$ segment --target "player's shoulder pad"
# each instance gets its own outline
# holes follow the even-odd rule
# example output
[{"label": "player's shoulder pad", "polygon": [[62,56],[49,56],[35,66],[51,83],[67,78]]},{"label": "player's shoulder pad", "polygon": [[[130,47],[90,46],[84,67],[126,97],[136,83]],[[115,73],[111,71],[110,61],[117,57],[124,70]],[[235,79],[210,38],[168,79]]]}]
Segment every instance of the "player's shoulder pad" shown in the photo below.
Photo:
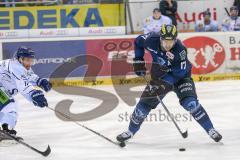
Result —
[{"label": "player's shoulder pad", "polygon": [[9,72],[18,80],[23,79],[27,79],[27,70],[16,60],[11,60],[9,63]]},{"label": "player's shoulder pad", "polygon": [[148,47],[153,48],[158,47],[160,43],[160,34],[153,32],[151,32],[147,38],[146,38],[144,46],[146,49]]},{"label": "player's shoulder pad", "polygon": [[149,32],[151,33],[139,35],[135,40],[135,45],[144,47],[145,48],[147,47],[145,46],[153,45],[157,43],[159,43],[156,45],[159,45],[160,41],[160,35],[158,35],[158,34],[154,32]]}]

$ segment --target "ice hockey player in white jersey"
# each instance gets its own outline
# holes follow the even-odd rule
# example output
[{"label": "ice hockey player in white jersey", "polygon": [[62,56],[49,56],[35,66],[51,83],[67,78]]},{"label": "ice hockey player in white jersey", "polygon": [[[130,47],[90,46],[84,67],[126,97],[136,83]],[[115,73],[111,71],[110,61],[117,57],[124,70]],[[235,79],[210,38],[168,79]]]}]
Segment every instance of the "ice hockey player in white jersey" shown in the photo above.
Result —
[{"label": "ice hockey player in white jersey", "polygon": [[238,9],[236,6],[232,6],[230,9],[230,16],[227,18],[223,20],[222,27],[222,31],[240,31],[240,17],[238,15],[239,10]]},{"label": "ice hockey player in white jersey", "polygon": [[[48,106],[48,104],[43,92],[39,89],[37,89],[37,86],[41,88],[47,92],[51,90],[52,86],[50,82],[46,79],[40,78],[32,71],[31,66],[33,65],[35,57],[35,52],[29,48],[24,47],[20,47],[17,51],[12,59],[4,60],[0,62],[0,129],[14,136],[18,133],[14,130],[18,117],[18,106],[14,98],[14,97],[18,92],[22,94],[25,98],[34,104],[34,105],[42,108]],[[0,141],[7,138],[0,134]]]},{"label": "ice hockey player in white jersey", "polygon": [[154,32],[156,33],[160,31],[161,30],[161,26],[164,24],[172,24],[172,20],[168,17],[161,14],[160,9],[156,8],[153,11],[153,16],[150,16],[144,19],[143,24],[143,28],[144,34],[151,33],[149,32]]}]

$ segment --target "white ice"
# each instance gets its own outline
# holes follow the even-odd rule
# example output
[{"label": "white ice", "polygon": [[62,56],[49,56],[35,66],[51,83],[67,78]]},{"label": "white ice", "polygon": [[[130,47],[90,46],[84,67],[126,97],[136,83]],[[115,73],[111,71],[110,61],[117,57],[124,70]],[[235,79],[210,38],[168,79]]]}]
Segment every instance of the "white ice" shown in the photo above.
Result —
[{"label": "white ice", "polygon": [[[190,159],[199,160],[215,159],[220,160],[240,160],[240,81],[227,81],[205,82],[196,83],[196,86],[201,104],[205,107],[215,127],[223,136],[223,144],[218,144],[212,141],[198,124],[194,120],[185,122],[178,122],[182,130],[188,129],[189,135],[188,139],[183,139],[178,133],[172,122],[165,121],[157,122],[145,122],[140,130],[124,149],[115,146],[101,138],[82,128],[71,122],[65,122],[56,117],[52,111],[47,109],[40,109],[33,106],[20,96],[17,97],[20,106],[20,115],[17,127],[18,134],[24,137],[26,142],[42,150],[49,144],[52,149],[52,153],[45,159],[52,160],[145,160],[155,160],[159,159],[166,160],[186,160]],[[127,112],[130,114],[134,107],[130,107],[120,99],[118,107],[111,112],[96,119],[81,123],[97,131],[110,138],[115,140],[116,135],[127,129],[128,121],[120,122],[119,114]],[[46,95],[52,108],[61,100],[68,98],[75,100],[70,110],[75,113],[84,112],[92,109],[102,102],[101,100],[80,96],[63,95],[53,91]],[[45,158],[19,144],[7,147],[0,147],[0,160],[40,160]],[[187,112],[179,105],[175,94],[171,93],[163,100],[172,113],[177,113],[184,114]],[[96,88],[116,94],[112,86],[101,86]],[[157,114],[159,109],[164,113],[160,104],[157,109],[152,112]],[[186,152],[178,152],[181,147],[186,148]],[[137,87],[136,90],[140,90],[144,87]]]}]

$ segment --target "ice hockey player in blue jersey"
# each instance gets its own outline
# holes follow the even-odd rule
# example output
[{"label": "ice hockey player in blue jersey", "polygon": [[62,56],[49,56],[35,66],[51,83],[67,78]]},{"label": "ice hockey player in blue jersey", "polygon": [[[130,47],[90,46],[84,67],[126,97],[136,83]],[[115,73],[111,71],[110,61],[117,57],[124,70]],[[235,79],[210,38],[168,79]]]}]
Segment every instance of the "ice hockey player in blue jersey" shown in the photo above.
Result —
[{"label": "ice hockey player in blue jersey", "polygon": [[161,29],[160,33],[151,33],[143,35],[138,36],[135,40],[135,56],[133,64],[134,71],[138,76],[142,76],[146,74],[146,71],[144,57],[145,49],[149,51],[152,57],[153,61],[151,69],[151,77],[150,86],[147,86],[143,92],[141,97],[132,114],[129,126],[127,131],[117,136],[117,140],[120,142],[124,142],[130,139],[136,134],[144,120],[152,109],[156,108],[159,102],[156,96],[157,94],[162,100],[168,92],[173,91],[178,95],[179,101],[181,105],[185,110],[189,111],[192,116],[200,125],[214,141],[219,142],[223,137],[217,132],[212,123],[207,113],[203,107],[198,100],[195,88],[195,85],[191,77],[191,72],[192,66],[187,57],[187,50],[180,40],[177,37],[177,28],[173,25],[163,25]]},{"label": "ice hockey player in blue jersey", "polygon": [[[18,116],[18,106],[14,98],[17,93],[21,93],[24,97],[35,105],[42,108],[48,105],[47,101],[42,90],[36,89],[36,85],[47,92],[51,89],[52,85],[47,79],[40,78],[32,71],[31,66],[33,65],[35,57],[35,52],[29,48],[24,47],[20,47],[15,54],[13,59],[9,59],[0,61],[0,129],[14,136],[18,133],[13,129],[15,128]],[[7,138],[0,134],[0,141]]]}]

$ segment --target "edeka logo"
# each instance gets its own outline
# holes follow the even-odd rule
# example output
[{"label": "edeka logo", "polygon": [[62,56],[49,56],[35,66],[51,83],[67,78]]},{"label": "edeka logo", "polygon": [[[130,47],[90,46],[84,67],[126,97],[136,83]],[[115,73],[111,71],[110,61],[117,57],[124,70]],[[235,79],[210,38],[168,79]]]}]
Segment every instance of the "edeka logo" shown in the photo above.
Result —
[{"label": "edeka logo", "polygon": [[192,64],[193,68],[192,73],[195,74],[205,74],[210,73],[214,71],[220,67],[223,63],[225,58],[225,51],[223,46],[219,42],[214,39],[207,37],[200,36],[198,37],[192,37],[185,40],[182,42],[186,45],[188,52],[188,58]]},{"label": "edeka logo", "polygon": [[[37,28],[41,29],[48,28],[57,28],[57,21],[58,21],[57,17],[60,17],[61,23],[60,29],[61,28],[67,28],[68,25],[71,25],[73,27],[80,27],[78,20],[75,19],[75,17],[78,13],[81,10],[77,8],[72,10],[68,13],[67,14],[66,9],[62,9],[60,10],[60,14],[59,16],[57,10],[37,10],[35,14],[30,11],[13,11],[13,17],[11,17],[11,12],[7,11],[0,11],[0,20],[1,24],[0,29],[11,29],[10,24],[11,18],[13,18],[14,24],[14,29],[29,29],[34,28],[34,26],[37,20]],[[100,14],[97,8],[89,8],[87,11],[87,15],[86,15],[84,23],[84,27],[88,27],[91,25],[103,26],[103,23],[101,19]],[[27,21],[24,25],[20,23],[23,19],[27,19]],[[91,17],[95,17],[94,19]],[[38,15],[36,16],[33,15]]]},{"label": "edeka logo", "polygon": [[67,28],[90,27],[115,26],[119,26],[123,16],[119,13],[124,13],[124,9],[119,9],[119,5],[113,4],[106,5],[98,4],[91,5],[84,5],[62,6],[53,6],[43,7],[45,6],[37,7],[28,7],[6,8],[1,8],[0,13],[0,30],[19,29],[35,29],[56,28]]}]

